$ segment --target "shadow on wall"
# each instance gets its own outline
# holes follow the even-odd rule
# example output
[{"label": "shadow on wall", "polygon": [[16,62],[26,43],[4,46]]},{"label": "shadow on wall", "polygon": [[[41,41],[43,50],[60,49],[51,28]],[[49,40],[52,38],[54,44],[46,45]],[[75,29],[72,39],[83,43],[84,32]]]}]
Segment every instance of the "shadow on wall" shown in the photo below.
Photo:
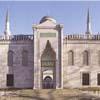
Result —
[{"label": "shadow on wall", "polygon": [[[34,46],[33,39],[34,41],[33,35],[13,35],[15,36],[11,36],[9,40],[6,40],[7,44],[8,46],[9,44],[7,59],[8,70],[7,77],[7,86],[9,86],[14,87],[17,81],[17,85],[18,83],[19,85],[25,83],[26,86],[25,87],[26,88],[33,88],[34,78],[33,76],[34,72]],[[26,49],[27,53],[26,51],[27,55],[24,53],[23,55],[23,51],[25,51]],[[22,56],[28,56],[26,57],[22,58],[24,57]],[[26,84],[30,84],[29,86]],[[24,62],[21,61],[23,60]],[[22,87],[23,88],[24,88],[24,86]]]}]

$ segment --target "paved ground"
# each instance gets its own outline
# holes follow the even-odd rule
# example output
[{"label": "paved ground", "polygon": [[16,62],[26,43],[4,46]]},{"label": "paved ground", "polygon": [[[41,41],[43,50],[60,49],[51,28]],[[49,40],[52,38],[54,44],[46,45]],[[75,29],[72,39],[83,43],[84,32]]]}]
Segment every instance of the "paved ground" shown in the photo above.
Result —
[{"label": "paved ground", "polygon": [[83,93],[75,89],[74,90],[72,89],[55,90],[51,89],[53,90],[35,90],[27,89],[25,90],[17,90],[7,91],[3,92],[5,91],[0,91],[1,97],[0,95],[0,100],[100,100],[100,99],[99,97],[95,97],[90,95],[86,93]]}]

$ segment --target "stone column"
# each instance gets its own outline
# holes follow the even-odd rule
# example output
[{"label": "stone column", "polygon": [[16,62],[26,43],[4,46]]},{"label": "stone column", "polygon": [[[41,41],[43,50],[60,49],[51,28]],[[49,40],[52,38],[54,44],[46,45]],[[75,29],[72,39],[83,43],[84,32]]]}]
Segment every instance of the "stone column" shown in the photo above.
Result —
[{"label": "stone column", "polygon": [[62,88],[61,87],[61,75],[62,77],[61,73],[62,69],[61,71],[62,64],[61,66],[61,58],[62,60],[61,54],[62,56],[61,51],[62,47],[61,46],[61,38],[62,40],[61,35],[61,29],[59,25],[57,25],[58,35],[58,47],[57,45],[58,50],[56,54],[57,54],[57,58],[56,67],[56,89]]},{"label": "stone column", "polygon": [[61,27],[60,26],[56,27],[58,28],[58,59],[56,67],[56,88],[58,89],[62,88],[62,66],[63,68],[62,63],[62,32],[63,32]]},{"label": "stone column", "polygon": [[40,74],[40,63],[39,50],[39,43],[38,34],[36,28],[34,28],[34,89],[40,89],[40,79],[41,81]]},{"label": "stone column", "polygon": [[64,26],[63,25],[59,27],[61,27],[61,88],[63,88],[63,28]]}]

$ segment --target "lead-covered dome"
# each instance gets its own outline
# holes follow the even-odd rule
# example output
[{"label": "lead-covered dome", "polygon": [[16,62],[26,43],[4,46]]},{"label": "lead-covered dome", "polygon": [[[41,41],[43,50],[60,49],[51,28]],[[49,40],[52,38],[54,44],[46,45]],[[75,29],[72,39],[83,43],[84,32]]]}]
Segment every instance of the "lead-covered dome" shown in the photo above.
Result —
[{"label": "lead-covered dome", "polygon": [[40,24],[48,20],[53,21],[51,22],[56,23],[56,20],[54,19],[50,16],[45,16],[40,20]]}]

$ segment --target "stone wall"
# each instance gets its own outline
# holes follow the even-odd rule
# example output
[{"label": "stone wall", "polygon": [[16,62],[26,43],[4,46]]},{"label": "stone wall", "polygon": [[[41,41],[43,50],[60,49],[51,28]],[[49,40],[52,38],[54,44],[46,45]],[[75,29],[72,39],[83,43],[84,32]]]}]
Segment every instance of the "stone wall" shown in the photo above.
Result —
[{"label": "stone wall", "polygon": [[[7,74],[13,74],[14,76],[14,87],[19,88],[31,88],[33,87],[33,83],[34,77],[33,78],[34,58],[34,45],[32,40],[22,40],[16,41],[18,40],[14,41],[16,40],[9,41],[11,40],[7,41],[9,40],[1,40],[0,43],[0,88],[6,88],[7,86]],[[23,50],[27,50],[28,52],[28,66],[22,66],[22,52]],[[9,50],[13,51],[14,55],[13,60],[13,67],[9,66],[8,66],[7,62],[8,52]]]},{"label": "stone wall", "polygon": [[[65,39],[63,42],[63,83],[64,87],[81,87],[82,85],[82,73],[84,72],[88,72],[90,75],[90,86],[98,86],[97,83],[97,73],[100,73],[100,67],[98,63],[98,53],[100,50],[100,40],[87,40],[89,39],[85,40],[69,40]],[[73,66],[69,66],[68,63],[68,51],[70,51],[71,49],[74,53],[74,64]],[[86,49],[89,53],[89,65],[87,66],[83,65],[83,53]]]}]

